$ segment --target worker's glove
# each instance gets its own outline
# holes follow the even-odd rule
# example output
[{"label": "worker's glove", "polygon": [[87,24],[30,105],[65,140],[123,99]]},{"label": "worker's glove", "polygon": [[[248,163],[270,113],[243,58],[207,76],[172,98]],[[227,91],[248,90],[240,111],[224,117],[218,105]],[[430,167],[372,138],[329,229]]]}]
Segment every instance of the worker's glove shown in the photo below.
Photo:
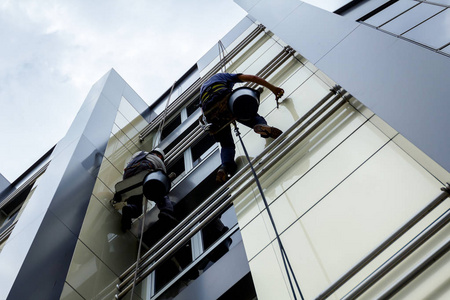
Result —
[{"label": "worker's glove", "polygon": [[113,205],[116,210],[120,210],[125,206],[127,205],[127,202],[120,202],[113,204]]},{"label": "worker's glove", "polygon": [[172,181],[177,177],[177,176],[175,172],[171,172],[168,176],[171,182]]}]

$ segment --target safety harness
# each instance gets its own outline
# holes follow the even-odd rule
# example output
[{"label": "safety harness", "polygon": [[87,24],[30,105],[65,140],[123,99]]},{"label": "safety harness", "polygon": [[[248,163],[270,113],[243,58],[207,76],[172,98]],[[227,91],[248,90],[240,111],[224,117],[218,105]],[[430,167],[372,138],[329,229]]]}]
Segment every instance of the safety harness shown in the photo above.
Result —
[{"label": "safety harness", "polygon": [[231,94],[230,90],[225,84],[221,83],[215,83],[206,88],[201,97],[201,104],[203,115],[199,119],[200,124],[204,130],[208,132],[212,135],[218,132],[226,126],[235,120],[235,118],[232,114],[228,107],[228,100]]}]

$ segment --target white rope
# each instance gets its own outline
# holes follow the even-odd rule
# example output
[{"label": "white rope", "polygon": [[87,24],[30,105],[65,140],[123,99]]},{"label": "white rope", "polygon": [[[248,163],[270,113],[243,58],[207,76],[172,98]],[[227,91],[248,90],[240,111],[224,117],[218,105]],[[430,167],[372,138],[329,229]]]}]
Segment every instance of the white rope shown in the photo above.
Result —
[{"label": "white rope", "polygon": [[[227,72],[226,67],[225,57],[226,55],[226,49],[220,39],[218,43],[219,53],[219,59],[222,63],[221,62],[224,71],[222,72],[226,73]],[[229,63],[232,63],[231,59]]]},{"label": "white rope", "polygon": [[[133,283],[130,298],[130,300],[132,300],[136,283],[137,276],[141,257],[141,251],[143,240],[143,236],[144,232],[146,215],[147,211],[147,206],[148,200],[144,195],[143,200],[144,198],[144,203],[143,214],[141,224],[140,237],[138,246],[138,250],[135,270],[134,275]],[[162,129],[164,128],[165,121],[167,116],[167,111],[174,88],[176,81],[175,81],[172,86],[166,104],[163,117],[159,125],[158,131],[157,132],[157,136],[159,132],[159,137],[162,133]]]},{"label": "white rope", "polygon": [[132,300],[136,283],[137,275],[139,267],[139,265],[141,257],[141,250],[145,225],[145,219],[147,211],[147,206],[148,200],[144,195],[143,200],[144,198],[143,218],[142,216],[141,227],[140,236],[138,248],[138,252],[137,256],[136,265],[132,288],[130,298],[130,300]]},{"label": "white rope", "polygon": [[171,89],[169,96],[167,100],[165,108],[163,113],[164,113],[163,117],[159,125],[158,131],[156,132],[161,134],[165,124],[165,122],[167,115],[167,109],[169,105],[170,101],[176,82],[174,82]]}]

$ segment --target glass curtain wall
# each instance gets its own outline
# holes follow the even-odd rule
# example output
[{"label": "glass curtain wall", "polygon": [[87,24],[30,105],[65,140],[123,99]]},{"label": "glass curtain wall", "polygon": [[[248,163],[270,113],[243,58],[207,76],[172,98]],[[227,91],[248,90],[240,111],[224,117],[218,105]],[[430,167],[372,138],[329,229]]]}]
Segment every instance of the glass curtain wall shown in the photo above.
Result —
[{"label": "glass curtain wall", "polygon": [[[94,188],[66,280],[61,299],[108,299],[113,299],[115,293],[119,275],[135,261],[138,244],[137,236],[131,231],[123,233],[121,229],[121,210],[115,210],[111,203],[115,190],[115,184],[122,180],[122,175],[126,163],[135,152],[142,150],[148,151],[152,149],[152,136],[148,137],[145,143],[140,143],[138,134],[148,123],[133,107],[126,98],[122,97],[120,104]],[[149,210],[154,205],[149,200]]]}]

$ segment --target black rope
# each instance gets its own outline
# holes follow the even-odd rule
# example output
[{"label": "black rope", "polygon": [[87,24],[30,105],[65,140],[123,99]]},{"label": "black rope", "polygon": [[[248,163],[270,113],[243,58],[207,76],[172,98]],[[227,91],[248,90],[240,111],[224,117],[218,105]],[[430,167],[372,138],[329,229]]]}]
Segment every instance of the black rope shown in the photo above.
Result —
[{"label": "black rope", "polygon": [[245,146],[242,139],[238,128],[236,122],[232,122],[235,128],[234,130],[236,135],[239,139],[252,172],[262,198],[266,209],[273,227],[279,246],[283,261],[284,266],[289,282],[291,290],[295,300],[297,299],[293,285],[290,273],[291,273],[297,289],[299,293],[302,300],[304,299],[299,285],[294,272],[290,263],[288,257],[281,240],[274,221],[262,188],[257,175],[252,164]]}]

